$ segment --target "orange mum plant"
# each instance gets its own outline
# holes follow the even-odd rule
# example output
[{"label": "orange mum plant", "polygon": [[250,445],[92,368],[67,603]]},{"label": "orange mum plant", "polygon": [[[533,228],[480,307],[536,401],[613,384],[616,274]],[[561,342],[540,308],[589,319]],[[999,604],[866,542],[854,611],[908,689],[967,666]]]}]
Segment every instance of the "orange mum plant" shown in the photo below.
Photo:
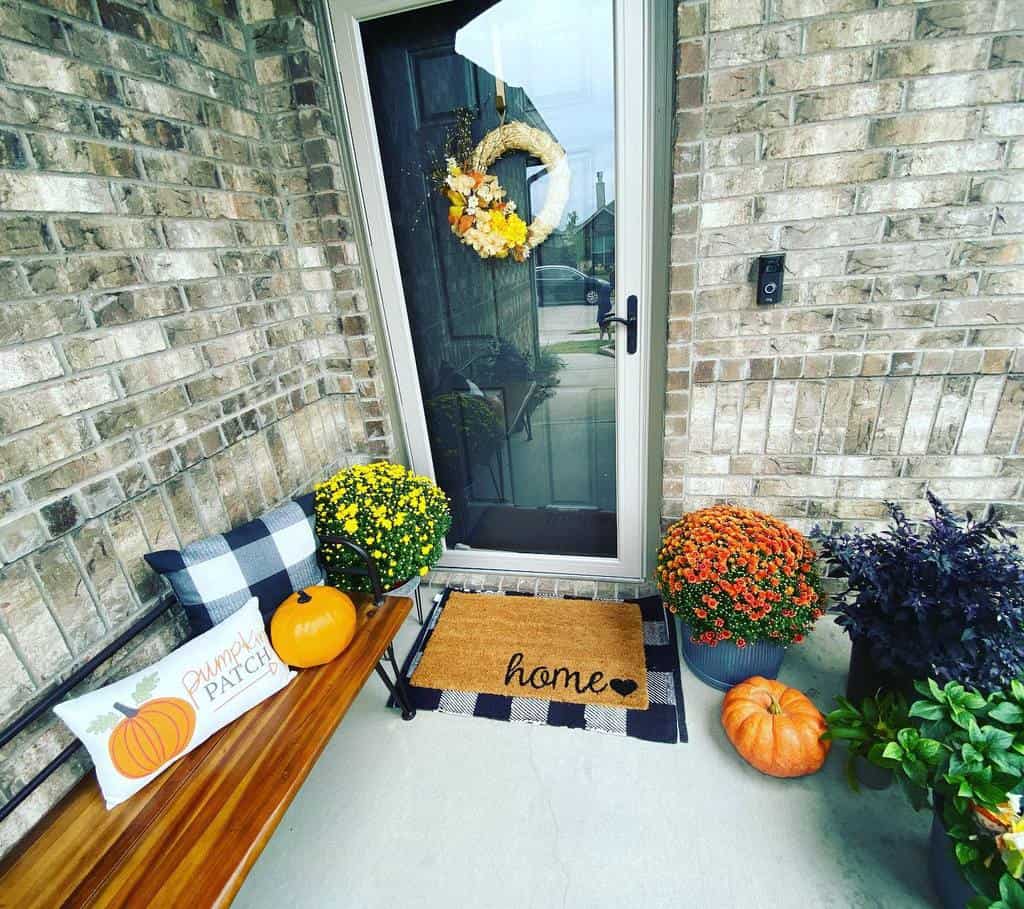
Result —
[{"label": "orange mum plant", "polygon": [[820,580],[815,564],[816,553],[802,533],[763,513],[726,504],[691,512],[668,529],[659,553],[657,577],[666,608],[687,623],[693,641],[713,646],[722,641],[731,641],[741,648],[761,639],[784,645],[801,642],[824,611]]}]

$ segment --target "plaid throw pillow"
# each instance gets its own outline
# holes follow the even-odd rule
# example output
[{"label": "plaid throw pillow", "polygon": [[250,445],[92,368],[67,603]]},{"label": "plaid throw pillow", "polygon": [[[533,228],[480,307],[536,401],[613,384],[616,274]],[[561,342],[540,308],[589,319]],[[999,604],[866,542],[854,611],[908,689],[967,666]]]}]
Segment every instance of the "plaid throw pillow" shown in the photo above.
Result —
[{"label": "plaid throw pillow", "polygon": [[167,550],[147,554],[145,558],[153,569],[167,578],[187,614],[194,633],[202,633],[233,614],[252,597],[258,598],[260,611],[265,621],[269,620],[277,606],[298,589],[323,583],[323,572],[316,559],[317,541],[314,530],[313,497],[311,492],[229,532],[191,543],[181,551]]}]

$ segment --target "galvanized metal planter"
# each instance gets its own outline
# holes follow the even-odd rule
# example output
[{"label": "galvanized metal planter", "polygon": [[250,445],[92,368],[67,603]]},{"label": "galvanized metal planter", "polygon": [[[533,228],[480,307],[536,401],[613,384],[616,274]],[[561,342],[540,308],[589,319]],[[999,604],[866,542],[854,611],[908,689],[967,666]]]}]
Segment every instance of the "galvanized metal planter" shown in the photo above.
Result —
[{"label": "galvanized metal planter", "polygon": [[422,578],[418,576],[412,578],[400,585],[386,592],[389,595],[399,597],[411,597],[420,585]]},{"label": "galvanized metal planter", "polygon": [[729,641],[721,641],[715,646],[693,643],[690,630],[686,623],[681,623],[680,648],[683,660],[693,673],[707,684],[719,690],[726,691],[735,685],[753,676],[760,676],[772,679],[777,678],[785,653],[784,646],[760,640],[741,649]]}]

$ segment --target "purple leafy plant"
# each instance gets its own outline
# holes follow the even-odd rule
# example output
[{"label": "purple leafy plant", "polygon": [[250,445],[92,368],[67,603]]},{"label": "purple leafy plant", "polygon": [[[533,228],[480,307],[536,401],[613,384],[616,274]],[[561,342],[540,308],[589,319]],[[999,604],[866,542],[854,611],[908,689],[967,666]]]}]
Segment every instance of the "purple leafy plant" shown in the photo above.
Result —
[{"label": "purple leafy plant", "polygon": [[839,621],[853,640],[865,642],[874,665],[884,672],[913,679],[937,678],[940,682],[955,681],[989,692],[1002,688],[1024,673],[1024,558],[1012,541],[1016,533],[999,522],[993,511],[977,521],[969,511],[962,520],[930,492],[927,498],[935,514],[916,529],[897,504],[887,503],[893,524],[882,533],[827,534],[819,527],[810,534],[828,565],[830,576],[845,580],[847,587],[835,606]]}]

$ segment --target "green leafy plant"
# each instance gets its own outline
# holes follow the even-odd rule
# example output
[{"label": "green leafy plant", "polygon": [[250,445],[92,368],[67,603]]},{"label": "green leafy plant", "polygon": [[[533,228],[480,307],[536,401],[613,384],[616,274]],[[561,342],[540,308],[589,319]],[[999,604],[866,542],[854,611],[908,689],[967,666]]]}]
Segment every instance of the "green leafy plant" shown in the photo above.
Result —
[{"label": "green leafy plant", "polygon": [[910,716],[920,720],[920,734],[941,743],[946,752],[933,788],[959,808],[965,808],[969,802],[987,808],[996,808],[1006,802],[1008,793],[1015,792],[1024,777],[1024,685],[1014,679],[1008,691],[995,691],[987,697],[956,682],[950,682],[941,688],[934,680],[914,685],[925,698],[912,704]]},{"label": "green leafy plant", "polygon": [[839,699],[839,708],[826,718],[830,738],[848,741],[873,764],[891,770],[917,809],[926,806],[929,794],[936,809],[940,809],[957,860],[966,879],[981,896],[971,907],[1017,906],[1016,900],[1024,894],[1016,880],[1024,877],[1024,844],[1017,846],[1017,835],[1024,831],[1024,820],[1016,796],[1024,791],[1024,683],[1015,679],[1007,689],[984,695],[955,681],[940,684],[932,679],[914,684],[921,697],[909,707],[907,724],[895,728],[889,723],[871,722],[878,710],[864,702],[858,707]]},{"label": "green leafy plant", "polygon": [[881,759],[884,746],[899,729],[909,725],[910,719],[906,699],[899,693],[881,691],[874,697],[865,698],[859,707],[843,697],[836,697],[838,707],[827,715],[828,730],[822,738],[826,740],[845,742],[848,752],[845,770],[847,779],[854,792],[859,790],[856,769],[857,759],[865,759],[876,766],[883,767]]},{"label": "green leafy plant", "polygon": [[1024,887],[1009,875],[1002,875],[998,883],[999,898],[992,903],[983,897],[974,898],[968,905],[970,909],[1024,909]]}]

